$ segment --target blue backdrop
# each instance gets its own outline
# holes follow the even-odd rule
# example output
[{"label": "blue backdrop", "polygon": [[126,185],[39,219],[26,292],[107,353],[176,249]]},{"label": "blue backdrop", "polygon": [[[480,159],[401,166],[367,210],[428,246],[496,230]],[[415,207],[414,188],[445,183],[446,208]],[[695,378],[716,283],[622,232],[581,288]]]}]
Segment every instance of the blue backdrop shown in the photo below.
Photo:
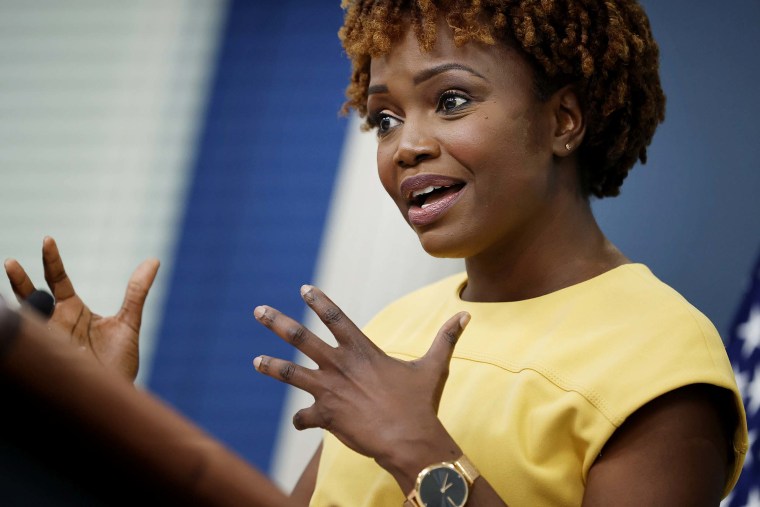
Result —
[{"label": "blue backdrop", "polygon": [[218,59],[218,65],[194,167],[194,177],[188,200],[154,361],[149,388],[263,469],[268,468],[285,390],[284,385],[254,372],[250,361],[261,352],[280,357],[292,357],[294,350],[258,324],[251,315],[256,304],[268,304],[299,318],[304,312],[298,288],[311,280],[347,120],[338,116],[349,67],[336,36],[343,15],[337,2],[264,2],[232,1]]}]

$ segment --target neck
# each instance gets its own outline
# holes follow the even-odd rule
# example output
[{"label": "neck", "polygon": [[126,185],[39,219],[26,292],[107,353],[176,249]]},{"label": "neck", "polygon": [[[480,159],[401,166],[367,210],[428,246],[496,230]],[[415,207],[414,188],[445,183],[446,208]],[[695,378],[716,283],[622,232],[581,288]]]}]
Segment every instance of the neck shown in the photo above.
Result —
[{"label": "neck", "polygon": [[630,261],[608,241],[600,229],[593,215],[590,204],[586,198],[576,195],[553,207],[547,212],[548,216],[538,217],[536,221],[543,226],[526,228],[527,232],[518,235],[491,249],[465,261],[469,281],[462,294],[463,300],[484,302],[515,301],[537,297],[587,280]]}]

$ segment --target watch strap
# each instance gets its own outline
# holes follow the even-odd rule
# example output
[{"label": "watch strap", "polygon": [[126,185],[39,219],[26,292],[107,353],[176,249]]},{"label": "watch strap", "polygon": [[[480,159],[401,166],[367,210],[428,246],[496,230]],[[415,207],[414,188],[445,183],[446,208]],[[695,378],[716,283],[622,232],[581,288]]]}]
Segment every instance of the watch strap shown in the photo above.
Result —
[{"label": "watch strap", "polygon": [[417,491],[416,486],[412,491],[407,497],[402,507],[425,507],[419,499],[417,495]]},{"label": "watch strap", "polygon": [[470,488],[474,482],[480,475],[479,470],[475,466],[466,456],[467,455],[463,455],[453,463],[455,467],[459,470],[467,482]]}]

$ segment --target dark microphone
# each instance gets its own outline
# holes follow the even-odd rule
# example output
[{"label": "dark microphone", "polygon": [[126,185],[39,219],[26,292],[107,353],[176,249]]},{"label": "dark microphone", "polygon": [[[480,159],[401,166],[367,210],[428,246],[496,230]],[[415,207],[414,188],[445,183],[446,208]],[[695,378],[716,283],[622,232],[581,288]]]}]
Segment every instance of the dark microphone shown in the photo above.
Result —
[{"label": "dark microphone", "polygon": [[52,295],[45,291],[37,289],[24,300],[28,305],[36,310],[40,315],[46,319],[50,318],[54,312],[55,301]]}]

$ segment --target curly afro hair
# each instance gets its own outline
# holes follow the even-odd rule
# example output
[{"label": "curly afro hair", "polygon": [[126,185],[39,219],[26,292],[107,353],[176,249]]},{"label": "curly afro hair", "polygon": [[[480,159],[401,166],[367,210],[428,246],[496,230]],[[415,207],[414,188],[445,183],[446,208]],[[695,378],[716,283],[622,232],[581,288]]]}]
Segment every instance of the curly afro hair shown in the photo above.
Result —
[{"label": "curly afro hair", "polygon": [[352,76],[346,91],[347,100],[343,107],[344,114],[354,108],[362,118],[367,116],[367,94],[371,58],[386,54],[409,26],[414,30],[421,48],[428,51],[435,45],[437,20],[442,15],[451,28],[457,46],[474,40],[485,44],[506,43],[521,50],[534,68],[536,87],[539,98],[544,100],[561,87],[571,83],[579,94],[586,117],[586,136],[578,151],[581,182],[585,195],[594,195],[600,198],[619,195],[621,185],[636,161],[646,162],[646,151],[658,124],[664,120],[665,98],[659,79],[659,49],[653,37],[647,16],[639,4],[634,0],[342,0],[345,17],[339,36],[352,63]]}]

